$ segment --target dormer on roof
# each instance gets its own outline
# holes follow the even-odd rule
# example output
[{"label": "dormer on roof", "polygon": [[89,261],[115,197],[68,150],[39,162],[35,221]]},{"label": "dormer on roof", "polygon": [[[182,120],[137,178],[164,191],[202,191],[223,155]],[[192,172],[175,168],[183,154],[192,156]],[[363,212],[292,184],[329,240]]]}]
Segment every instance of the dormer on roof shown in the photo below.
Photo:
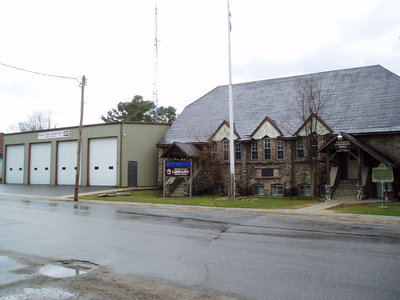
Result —
[{"label": "dormer on roof", "polygon": [[[228,122],[224,120],[218,128],[210,138],[211,141],[220,141],[224,139],[229,139],[230,137],[230,126]],[[239,138],[240,138],[234,127],[234,138],[235,140]]]},{"label": "dormer on roof", "polygon": [[276,124],[272,120],[267,117],[264,118],[264,119],[255,130],[251,135],[251,138],[256,139],[261,139],[267,136],[270,138],[275,138],[279,136],[284,135],[283,134]]},{"label": "dormer on roof", "polygon": [[307,136],[312,133],[316,133],[319,135],[323,135],[330,134],[333,132],[326,123],[321,120],[316,114],[311,114],[310,116],[301,126],[295,133],[294,135],[303,136]]}]

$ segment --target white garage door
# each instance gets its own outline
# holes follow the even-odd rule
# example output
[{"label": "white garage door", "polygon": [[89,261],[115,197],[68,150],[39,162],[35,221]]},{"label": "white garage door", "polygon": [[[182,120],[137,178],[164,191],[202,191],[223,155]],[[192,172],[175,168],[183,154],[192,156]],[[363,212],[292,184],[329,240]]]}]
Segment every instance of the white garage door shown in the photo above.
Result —
[{"label": "white garage door", "polygon": [[6,148],[6,177],[5,182],[11,184],[23,184],[24,170],[23,172],[24,162],[24,145],[7,145]]},{"label": "white garage door", "polygon": [[57,163],[57,185],[75,185],[76,173],[77,151],[77,141],[64,141],[58,142]]},{"label": "white garage door", "polygon": [[91,139],[89,143],[89,185],[96,186],[117,186],[117,138],[102,138],[100,139]]},{"label": "white garage door", "polygon": [[50,175],[51,153],[51,143],[41,143],[39,144],[31,144],[30,153],[30,184],[50,184]]}]

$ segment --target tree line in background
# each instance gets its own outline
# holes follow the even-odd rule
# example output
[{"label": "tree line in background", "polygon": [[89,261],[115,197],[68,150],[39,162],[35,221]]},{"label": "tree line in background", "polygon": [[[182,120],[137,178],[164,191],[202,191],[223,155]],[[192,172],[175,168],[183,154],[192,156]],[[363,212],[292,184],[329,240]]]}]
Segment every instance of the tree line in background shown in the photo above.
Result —
[{"label": "tree line in background", "polygon": [[36,111],[29,115],[28,114],[28,119],[24,121],[21,121],[15,124],[10,125],[7,130],[9,132],[21,132],[36,131],[48,129],[56,128],[56,123],[54,123],[51,111]]},{"label": "tree line in background", "polygon": [[157,114],[157,123],[171,123],[176,120],[177,117],[176,108],[170,106],[166,107],[162,106],[157,109],[155,103],[152,101],[144,100],[142,96],[139,95],[135,95],[131,102],[118,102],[117,108],[109,110],[105,116],[101,116],[102,120],[107,123],[111,123],[127,121],[146,122],[156,122],[156,112]]},{"label": "tree line in background", "polygon": [[[171,123],[175,121],[177,117],[176,108],[170,106],[166,107],[162,106],[157,109],[153,101],[145,101],[142,96],[136,95],[131,102],[119,102],[116,108],[107,112],[106,116],[101,116],[102,120],[107,123],[124,122],[156,122],[156,111],[157,113],[157,123]],[[29,115],[28,114],[28,119],[9,126],[7,130],[9,132],[20,132],[37,131],[56,128],[56,124],[53,120],[52,112],[48,111],[36,111]]]}]

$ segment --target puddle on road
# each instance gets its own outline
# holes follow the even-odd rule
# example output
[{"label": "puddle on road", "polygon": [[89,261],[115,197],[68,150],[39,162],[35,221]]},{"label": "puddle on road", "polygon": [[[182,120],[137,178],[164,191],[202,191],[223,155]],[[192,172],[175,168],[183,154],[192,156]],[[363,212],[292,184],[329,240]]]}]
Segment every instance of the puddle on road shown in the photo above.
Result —
[{"label": "puddle on road", "polygon": [[0,286],[12,283],[38,275],[42,275],[55,278],[62,278],[73,277],[85,274],[98,267],[97,265],[89,262],[76,260],[57,261],[41,266],[38,270],[37,267],[25,265],[8,256],[0,255]]},{"label": "puddle on road", "polygon": [[7,284],[19,281],[25,279],[29,277],[29,275],[25,274],[4,273],[2,273],[1,271],[0,276],[0,285]]},{"label": "puddle on road", "polygon": [[26,266],[19,263],[13,259],[7,256],[0,256],[0,270],[1,272],[13,270],[21,268]]},{"label": "puddle on road", "polygon": [[39,273],[46,276],[50,277],[59,278],[63,278],[77,276],[85,274],[88,272],[88,269],[84,268],[80,266],[75,266],[67,267],[55,265],[45,265],[39,269]]},{"label": "puddle on road", "polygon": [[57,279],[75,277],[88,273],[99,266],[88,261],[74,260],[47,261],[48,264],[43,265],[43,263],[37,264],[23,258],[18,259],[4,255],[0,255],[0,300],[20,300],[35,299],[52,300],[56,299],[60,300],[65,299],[80,299],[84,300],[91,299],[102,299],[89,294],[75,294],[56,287],[33,287],[37,284],[34,277],[43,276],[50,277],[47,279],[51,283],[52,277]]},{"label": "puddle on road", "polygon": [[21,274],[15,273],[17,270],[26,267],[26,266],[19,263],[13,259],[7,256],[0,256],[0,285],[7,284],[27,278],[30,275],[26,274]]}]

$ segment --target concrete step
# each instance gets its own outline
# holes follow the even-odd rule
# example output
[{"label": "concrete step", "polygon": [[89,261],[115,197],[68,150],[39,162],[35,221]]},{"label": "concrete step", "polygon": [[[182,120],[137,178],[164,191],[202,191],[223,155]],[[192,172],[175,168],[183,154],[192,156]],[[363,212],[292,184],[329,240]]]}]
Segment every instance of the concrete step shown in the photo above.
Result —
[{"label": "concrete step", "polygon": [[358,193],[354,190],[346,190],[336,189],[335,192],[336,194],[345,195],[352,195]]},{"label": "concrete step", "polygon": [[173,197],[183,197],[185,193],[185,186],[182,182],[173,192],[171,195]]},{"label": "concrete step", "polygon": [[356,180],[343,180],[339,181],[335,190],[333,194],[333,200],[345,200],[343,201],[350,200],[354,200],[357,194],[357,191],[355,187],[357,182]]}]

